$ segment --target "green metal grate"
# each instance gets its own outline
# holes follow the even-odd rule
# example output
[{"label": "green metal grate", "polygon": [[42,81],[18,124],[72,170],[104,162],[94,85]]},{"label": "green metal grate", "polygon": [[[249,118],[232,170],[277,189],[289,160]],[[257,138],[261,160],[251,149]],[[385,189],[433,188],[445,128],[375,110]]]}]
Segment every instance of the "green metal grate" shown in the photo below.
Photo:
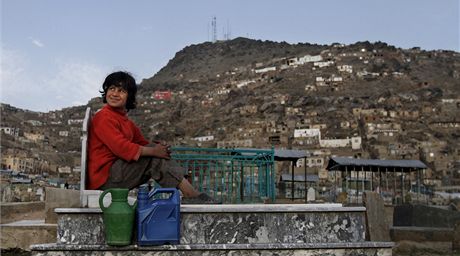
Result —
[{"label": "green metal grate", "polygon": [[204,192],[225,203],[252,203],[261,202],[267,199],[275,201],[275,182],[274,159],[274,150],[244,149],[226,149],[204,148],[172,147],[172,159],[176,160],[187,171],[187,175],[189,180],[195,188],[202,192]]}]

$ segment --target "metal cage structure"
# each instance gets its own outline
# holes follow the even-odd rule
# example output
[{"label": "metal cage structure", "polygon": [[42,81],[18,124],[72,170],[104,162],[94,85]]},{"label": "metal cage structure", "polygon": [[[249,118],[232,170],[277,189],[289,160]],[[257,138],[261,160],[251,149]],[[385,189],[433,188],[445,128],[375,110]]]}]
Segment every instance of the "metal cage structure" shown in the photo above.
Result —
[{"label": "metal cage structure", "polygon": [[206,148],[176,147],[172,147],[172,159],[176,160],[186,171],[186,177],[195,188],[202,192],[205,192],[216,199],[220,200],[224,203],[230,203],[234,204],[243,203],[256,203],[268,200],[275,201],[275,179],[274,156],[274,150],[250,149],[228,149]]}]

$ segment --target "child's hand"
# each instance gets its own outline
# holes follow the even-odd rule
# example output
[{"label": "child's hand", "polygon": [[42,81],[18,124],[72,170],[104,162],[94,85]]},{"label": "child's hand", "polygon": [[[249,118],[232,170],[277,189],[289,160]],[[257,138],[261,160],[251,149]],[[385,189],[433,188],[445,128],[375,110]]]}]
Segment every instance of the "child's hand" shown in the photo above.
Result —
[{"label": "child's hand", "polygon": [[169,145],[157,144],[154,146],[153,147],[153,156],[159,158],[168,159],[168,161],[171,157],[170,154],[171,154]]}]

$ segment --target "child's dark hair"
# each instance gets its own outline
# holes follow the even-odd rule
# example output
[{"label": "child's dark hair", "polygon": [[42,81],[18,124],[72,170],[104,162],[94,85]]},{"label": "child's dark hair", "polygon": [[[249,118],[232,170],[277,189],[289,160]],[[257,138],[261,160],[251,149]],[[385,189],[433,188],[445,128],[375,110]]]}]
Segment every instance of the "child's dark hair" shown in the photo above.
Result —
[{"label": "child's dark hair", "polygon": [[120,87],[127,91],[128,93],[126,108],[128,111],[136,108],[136,99],[135,97],[137,92],[137,88],[135,80],[130,73],[122,71],[118,71],[108,75],[105,80],[102,86],[102,91],[100,91],[104,103],[107,103],[106,98],[107,91],[110,86]]}]

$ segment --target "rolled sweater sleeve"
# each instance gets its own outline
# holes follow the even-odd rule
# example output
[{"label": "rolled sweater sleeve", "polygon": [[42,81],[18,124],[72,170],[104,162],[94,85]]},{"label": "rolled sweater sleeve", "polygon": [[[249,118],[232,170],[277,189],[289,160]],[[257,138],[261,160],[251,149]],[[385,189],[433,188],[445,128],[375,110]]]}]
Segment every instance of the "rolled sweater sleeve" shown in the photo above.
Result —
[{"label": "rolled sweater sleeve", "polygon": [[139,128],[133,124],[132,123],[134,134],[133,142],[134,142],[140,145],[144,146],[150,143],[150,142],[145,139],[141,132]]},{"label": "rolled sweater sleeve", "polygon": [[[135,133],[140,132],[139,130],[133,132],[132,128],[133,124],[127,120],[125,124],[119,120],[105,116],[101,115],[93,119],[94,133],[103,144],[116,156],[126,161],[138,160],[140,149],[141,144],[135,143],[133,139],[134,139]],[[142,140],[138,141],[142,143]]]}]

